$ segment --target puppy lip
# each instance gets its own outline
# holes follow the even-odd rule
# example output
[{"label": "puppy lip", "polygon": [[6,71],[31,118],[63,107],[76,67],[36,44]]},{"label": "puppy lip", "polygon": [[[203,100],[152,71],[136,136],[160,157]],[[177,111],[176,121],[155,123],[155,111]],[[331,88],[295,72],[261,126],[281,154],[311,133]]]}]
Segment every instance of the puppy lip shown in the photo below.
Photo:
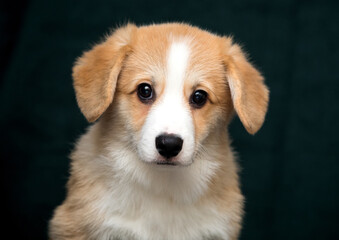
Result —
[{"label": "puppy lip", "polygon": [[173,166],[177,166],[178,164],[178,163],[171,161],[166,161],[168,160],[164,161],[156,161],[155,163],[158,165],[164,165]]}]

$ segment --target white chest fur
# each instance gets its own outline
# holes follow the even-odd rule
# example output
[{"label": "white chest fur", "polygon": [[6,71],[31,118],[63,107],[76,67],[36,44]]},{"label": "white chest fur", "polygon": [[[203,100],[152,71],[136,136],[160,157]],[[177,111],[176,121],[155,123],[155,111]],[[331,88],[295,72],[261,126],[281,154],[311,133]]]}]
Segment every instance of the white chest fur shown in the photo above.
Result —
[{"label": "white chest fur", "polygon": [[118,188],[125,188],[124,192],[120,192],[123,189],[116,189],[114,192],[122,194],[118,196],[107,195],[103,197],[96,203],[98,212],[103,213],[104,222],[97,228],[94,238],[99,239],[136,239],[145,240],[174,239],[178,240],[191,239],[199,240],[206,239],[228,239],[227,232],[227,218],[212,203],[193,203],[189,204],[181,203],[177,203],[172,200],[163,198],[162,196],[149,195],[149,193],[139,191],[131,186],[122,186]]}]

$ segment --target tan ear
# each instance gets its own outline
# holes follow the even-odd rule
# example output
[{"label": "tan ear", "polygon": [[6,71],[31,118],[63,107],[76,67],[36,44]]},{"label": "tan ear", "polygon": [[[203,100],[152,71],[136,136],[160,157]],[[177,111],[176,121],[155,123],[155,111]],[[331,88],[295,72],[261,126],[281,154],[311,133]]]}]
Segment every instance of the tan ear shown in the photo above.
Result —
[{"label": "tan ear", "polygon": [[98,119],[105,111],[112,102],[118,77],[124,60],[126,56],[131,50],[131,42],[136,30],[136,25],[129,24],[126,26],[118,29],[102,43],[95,46],[90,51],[86,52],[77,60],[73,69],[73,84],[75,89],[77,101],[81,111],[89,122],[92,122]]},{"label": "tan ear", "polygon": [[239,46],[235,44],[232,44],[232,40],[229,38],[224,38],[224,62],[226,66],[226,73],[234,107],[236,112],[247,131],[251,134],[255,134],[261,127],[264,121],[267,110],[269,96],[269,92],[260,73],[248,62],[244,54]]}]

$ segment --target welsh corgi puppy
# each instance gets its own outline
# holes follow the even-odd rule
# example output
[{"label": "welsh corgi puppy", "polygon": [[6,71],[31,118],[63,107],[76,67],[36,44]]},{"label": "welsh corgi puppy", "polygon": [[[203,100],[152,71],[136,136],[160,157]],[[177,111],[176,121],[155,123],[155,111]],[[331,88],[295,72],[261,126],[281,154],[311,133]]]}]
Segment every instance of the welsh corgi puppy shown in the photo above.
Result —
[{"label": "welsh corgi puppy", "polygon": [[221,37],[185,24],[173,23],[137,27],[130,23],[116,30],[101,43],[95,46],[76,61],[73,71],[74,85],[77,101],[81,111],[89,122],[95,122],[79,140],[71,157],[71,167],[66,200],[55,211],[49,227],[49,235],[52,240],[79,240],[88,239],[111,240],[169,240],[238,239],[243,212],[243,197],[239,188],[238,169],[230,144],[227,127],[235,111],[249,134],[255,134],[263,124],[268,104],[268,90],[260,73],[249,63],[240,47],[228,37]]}]

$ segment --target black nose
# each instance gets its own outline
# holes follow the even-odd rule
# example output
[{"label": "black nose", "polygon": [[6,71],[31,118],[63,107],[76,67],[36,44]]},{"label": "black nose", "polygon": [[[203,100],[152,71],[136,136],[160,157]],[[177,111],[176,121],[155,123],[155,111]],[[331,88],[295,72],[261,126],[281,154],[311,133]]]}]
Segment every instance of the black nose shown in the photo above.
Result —
[{"label": "black nose", "polygon": [[175,135],[171,134],[162,134],[164,135],[160,135],[155,139],[156,147],[160,155],[165,156],[163,157],[170,158],[176,156],[181,151],[183,143],[183,140],[179,137]]}]

